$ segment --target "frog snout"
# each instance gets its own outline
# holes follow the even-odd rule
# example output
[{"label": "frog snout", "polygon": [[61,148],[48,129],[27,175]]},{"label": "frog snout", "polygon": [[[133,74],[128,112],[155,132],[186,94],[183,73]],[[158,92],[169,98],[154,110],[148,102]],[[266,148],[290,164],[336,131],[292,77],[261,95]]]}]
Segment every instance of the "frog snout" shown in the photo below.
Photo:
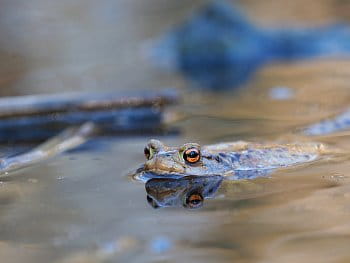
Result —
[{"label": "frog snout", "polygon": [[153,158],[145,162],[144,167],[146,170],[151,170],[155,168],[156,167],[156,163],[155,158]]},{"label": "frog snout", "polygon": [[145,165],[145,169],[148,170],[159,170],[163,172],[176,172],[183,173],[185,168],[170,157],[172,156],[167,153],[163,153],[165,154],[160,154],[155,156],[151,159],[146,162]]}]

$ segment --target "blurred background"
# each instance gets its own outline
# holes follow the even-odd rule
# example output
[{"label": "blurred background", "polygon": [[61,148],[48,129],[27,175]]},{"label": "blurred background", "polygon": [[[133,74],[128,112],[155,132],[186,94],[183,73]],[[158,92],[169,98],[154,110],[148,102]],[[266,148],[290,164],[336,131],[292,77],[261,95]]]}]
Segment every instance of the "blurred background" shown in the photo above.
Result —
[{"label": "blurred background", "polygon": [[[350,107],[350,60],[345,57],[298,60],[291,62],[275,61],[262,67],[236,92],[220,93],[191,89],[191,83],[177,71],[163,71],[150,60],[146,52],[155,39],[180,24],[208,1],[124,0],[64,0],[58,1],[36,0],[0,0],[0,96],[7,96],[76,91],[135,90],[148,89],[161,90],[166,87],[173,87],[181,92],[184,101],[175,109],[186,116],[174,124],[180,131],[178,135],[159,136],[144,135],[94,139],[95,147],[59,156],[53,160],[15,173],[0,180],[0,262],[10,263],[25,262],[230,262],[349,262],[350,220],[350,159],[347,153],[339,159],[331,158],[306,166],[278,171],[270,177],[241,182],[223,181],[214,200],[207,200],[202,209],[190,211],[180,207],[155,210],[147,203],[144,183],[131,180],[127,175],[144,162],[143,149],[148,139],[155,137],[170,145],[181,145],[188,140],[205,144],[227,141],[244,140],[264,142],[317,141],[350,151],[349,134],[347,130],[325,136],[309,137],[301,132],[306,126],[345,112]],[[290,1],[268,0],[228,1],[241,8],[256,27],[277,28],[302,28],[328,25],[341,22],[350,25],[350,0],[298,0]]]},{"label": "blurred background", "polygon": [[[0,71],[1,77],[0,90],[3,95],[43,93],[51,93],[65,91],[154,88],[158,89],[165,86],[184,87],[182,79],[173,74],[158,71],[142,53],[143,48],[149,41],[168,31],[174,26],[182,22],[191,15],[193,11],[204,5],[207,1],[161,1],[153,0],[147,1],[123,0],[83,1],[62,1],[56,2],[40,0],[20,1],[2,0],[0,11],[0,56]],[[235,1],[235,5],[239,6],[255,24],[272,27],[295,26],[303,27],[328,24],[349,19],[350,2],[345,0],[324,0],[316,2],[295,1],[291,2],[269,0],[265,2],[249,0],[247,1]]]}]

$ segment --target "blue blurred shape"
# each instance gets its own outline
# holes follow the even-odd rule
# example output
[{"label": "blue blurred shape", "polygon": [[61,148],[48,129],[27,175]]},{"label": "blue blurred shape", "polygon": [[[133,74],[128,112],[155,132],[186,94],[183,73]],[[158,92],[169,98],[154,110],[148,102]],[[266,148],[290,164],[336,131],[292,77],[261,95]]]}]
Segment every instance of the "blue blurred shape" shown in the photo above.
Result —
[{"label": "blue blurred shape", "polygon": [[290,88],[281,86],[276,86],[278,87],[274,87],[269,90],[269,95],[271,99],[276,100],[288,100],[293,98],[294,96],[294,90]]},{"label": "blue blurred shape", "polygon": [[236,8],[222,1],[216,1],[204,7],[183,23],[156,41],[150,52],[154,61],[163,67],[168,67],[182,72],[185,77],[191,80],[200,88],[217,89],[235,88],[244,83],[262,66],[268,63],[276,61],[286,61],[309,58],[349,54],[350,48],[350,31],[347,25],[335,25],[315,28],[293,29],[264,29],[254,25]]},{"label": "blue blurred shape", "polygon": [[169,251],[173,245],[170,239],[166,237],[160,236],[151,240],[150,245],[151,251],[155,253],[163,253]]}]

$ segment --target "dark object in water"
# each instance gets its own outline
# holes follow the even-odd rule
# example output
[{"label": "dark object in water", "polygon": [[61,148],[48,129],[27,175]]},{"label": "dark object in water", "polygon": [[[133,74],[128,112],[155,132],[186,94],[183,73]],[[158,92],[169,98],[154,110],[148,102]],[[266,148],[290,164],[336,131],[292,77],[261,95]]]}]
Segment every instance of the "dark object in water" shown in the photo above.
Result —
[{"label": "dark object in water", "polygon": [[147,201],[153,208],[181,206],[192,209],[198,208],[202,206],[205,199],[214,197],[222,182],[223,177],[218,175],[202,176],[187,176],[175,179],[172,174],[170,178],[154,178],[147,181],[145,187],[147,194]]},{"label": "dark object in water", "polygon": [[13,141],[33,141],[44,140],[57,134],[64,129],[73,125],[80,125],[86,122],[90,121],[98,125],[100,131],[104,133],[136,133],[140,134],[150,132],[156,132],[162,130],[163,126],[163,111],[165,106],[176,103],[178,99],[177,93],[173,90],[165,90],[161,92],[155,92],[149,91],[134,93],[130,92],[80,93],[70,93],[59,95],[42,95],[0,98],[0,141],[4,142]]},{"label": "dark object in water", "polygon": [[214,2],[205,7],[195,14],[188,20],[160,39],[152,49],[151,55],[158,63],[180,71],[188,78],[192,80],[201,88],[218,89],[233,88],[242,84],[250,78],[254,72],[267,63],[277,61],[287,61],[317,57],[332,56],[336,55],[340,56],[350,54],[350,28],[346,25],[335,25],[316,28],[296,29],[263,29],[251,24],[238,10],[223,2]]}]

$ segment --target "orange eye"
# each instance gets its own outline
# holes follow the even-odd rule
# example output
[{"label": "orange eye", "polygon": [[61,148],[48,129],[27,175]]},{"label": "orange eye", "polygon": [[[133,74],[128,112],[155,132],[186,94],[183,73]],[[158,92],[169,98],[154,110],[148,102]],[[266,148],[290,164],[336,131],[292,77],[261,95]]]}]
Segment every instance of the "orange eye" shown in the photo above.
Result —
[{"label": "orange eye", "polygon": [[186,204],[185,206],[192,209],[201,207],[203,204],[204,199],[202,195],[199,193],[194,193],[192,194],[186,198]]},{"label": "orange eye", "polygon": [[183,156],[184,160],[190,163],[195,163],[199,161],[200,159],[200,151],[198,149],[194,148],[189,148],[191,149],[187,149],[184,153]]}]

